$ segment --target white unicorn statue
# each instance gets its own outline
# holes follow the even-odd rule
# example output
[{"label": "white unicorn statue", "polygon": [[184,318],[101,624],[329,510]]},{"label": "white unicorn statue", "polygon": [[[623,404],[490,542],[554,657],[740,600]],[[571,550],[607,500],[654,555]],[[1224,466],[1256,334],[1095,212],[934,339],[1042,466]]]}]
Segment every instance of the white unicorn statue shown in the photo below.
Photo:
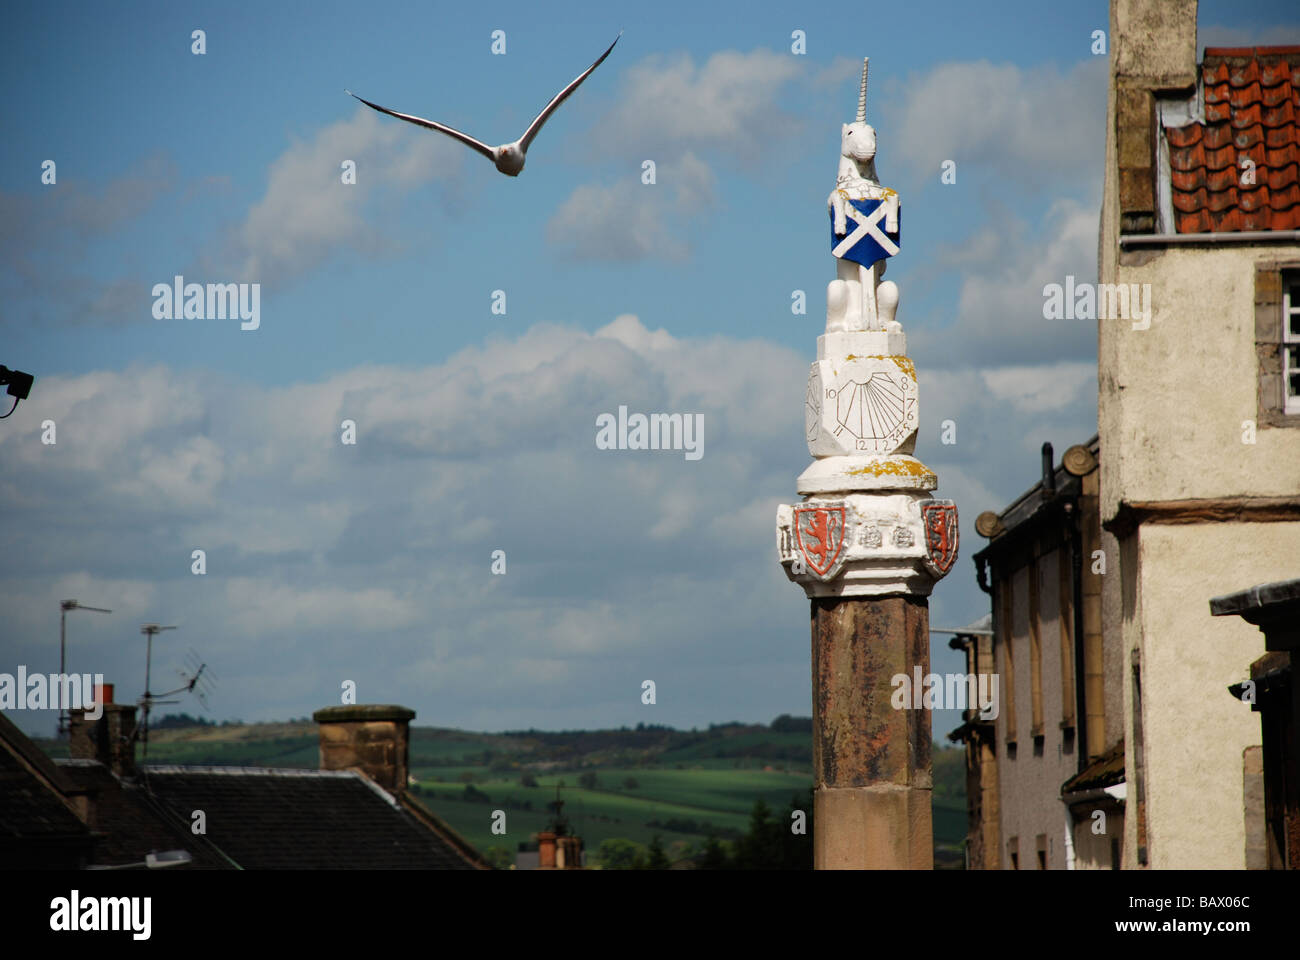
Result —
[{"label": "white unicorn statue", "polygon": [[[827,286],[827,332],[864,331],[902,331],[895,318],[899,297],[896,283],[881,280],[885,271],[885,258],[897,251],[898,247],[885,236],[886,247],[868,244],[867,251],[880,250],[884,255],[868,263],[861,262],[874,254],[859,250],[858,235],[869,231],[878,237],[881,232],[875,223],[883,223],[883,234],[898,234],[899,202],[898,193],[879,184],[875,166],[876,132],[866,121],[868,59],[864,58],[857,114],[854,123],[842,125],[841,154],[835,188],[827,199],[833,222],[832,248],[836,261],[837,278]],[[852,204],[853,200],[879,202],[874,216],[865,216]],[[850,219],[854,220],[854,230],[850,232]]]}]

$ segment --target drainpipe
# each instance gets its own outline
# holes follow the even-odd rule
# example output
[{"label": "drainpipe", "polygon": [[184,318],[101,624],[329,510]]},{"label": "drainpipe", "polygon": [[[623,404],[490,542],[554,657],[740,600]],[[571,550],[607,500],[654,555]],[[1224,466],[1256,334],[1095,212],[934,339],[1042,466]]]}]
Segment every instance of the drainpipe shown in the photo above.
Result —
[{"label": "drainpipe", "polygon": [[1083,566],[1082,519],[1077,508],[1078,500],[1065,504],[1069,525],[1072,572],[1072,602],[1076,692],[1076,739],[1077,771],[1081,772],[1087,764],[1089,755],[1087,729],[1086,675],[1084,654],[1082,572]]},{"label": "drainpipe", "polygon": [[1063,800],[1065,818],[1064,845],[1066,859],[1066,870],[1075,870],[1075,852],[1072,837],[1074,821],[1069,805]]}]

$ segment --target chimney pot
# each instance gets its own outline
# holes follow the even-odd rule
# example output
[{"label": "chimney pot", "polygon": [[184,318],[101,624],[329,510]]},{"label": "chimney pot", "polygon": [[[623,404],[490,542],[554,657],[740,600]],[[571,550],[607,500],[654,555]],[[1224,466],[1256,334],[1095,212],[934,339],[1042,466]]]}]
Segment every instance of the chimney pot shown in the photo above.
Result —
[{"label": "chimney pot", "polygon": [[105,765],[121,778],[132,778],[136,776],[135,753],[136,705],[113,703],[114,684],[96,685],[95,696],[96,705],[103,713],[97,718],[89,717],[86,709],[70,709],[69,714],[69,742],[70,756],[77,759],[94,759]]},{"label": "chimney pot", "polygon": [[539,847],[539,869],[557,869],[557,834],[550,832],[539,832],[537,836]]}]

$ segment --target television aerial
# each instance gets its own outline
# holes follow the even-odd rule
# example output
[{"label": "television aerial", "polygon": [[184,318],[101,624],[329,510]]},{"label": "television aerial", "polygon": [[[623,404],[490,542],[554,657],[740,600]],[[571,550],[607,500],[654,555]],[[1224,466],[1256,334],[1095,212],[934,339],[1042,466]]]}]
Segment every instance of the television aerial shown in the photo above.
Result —
[{"label": "television aerial", "polygon": [[143,721],[135,730],[143,745],[142,763],[147,762],[149,733],[149,718],[154,705],[175,704],[180,700],[166,699],[180,693],[189,692],[207,709],[207,696],[215,689],[215,681],[206,665],[193,650],[189,651],[187,662],[189,669],[177,671],[184,682],[180,687],[155,695],[151,689],[152,642],[155,635],[163,631],[177,629],[177,626],[164,626],[154,623],[142,625],[141,632],[147,636],[147,650],[145,692],[138,702],[143,711]]}]

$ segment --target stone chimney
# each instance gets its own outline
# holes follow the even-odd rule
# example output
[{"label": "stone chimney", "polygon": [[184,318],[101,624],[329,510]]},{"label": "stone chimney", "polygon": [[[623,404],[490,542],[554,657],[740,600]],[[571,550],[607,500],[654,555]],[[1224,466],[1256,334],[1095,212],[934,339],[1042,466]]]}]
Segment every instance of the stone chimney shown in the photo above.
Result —
[{"label": "stone chimney", "polygon": [[1197,80],[1197,0],[1111,0],[1110,59],[1113,77],[1113,103],[1110,108],[1114,134],[1113,147],[1118,176],[1117,193],[1121,229],[1129,233],[1156,233],[1158,142],[1156,98],[1160,94],[1189,96],[1195,92]]},{"label": "stone chimney", "polygon": [[113,684],[103,684],[96,689],[96,702],[102,705],[102,715],[96,719],[92,715],[95,710],[71,709],[69,720],[69,738],[70,756],[75,759],[94,759],[107,766],[119,777],[134,778],[137,774],[135,759],[136,706],[113,703]]},{"label": "stone chimney", "polygon": [[409,767],[409,723],[415,716],[415,711],[401,706],[369,704],[326,707],[315,712],[312,717],[319,725],[321,770],[359,770],[388,791],[395,793],[406,790]]}]

